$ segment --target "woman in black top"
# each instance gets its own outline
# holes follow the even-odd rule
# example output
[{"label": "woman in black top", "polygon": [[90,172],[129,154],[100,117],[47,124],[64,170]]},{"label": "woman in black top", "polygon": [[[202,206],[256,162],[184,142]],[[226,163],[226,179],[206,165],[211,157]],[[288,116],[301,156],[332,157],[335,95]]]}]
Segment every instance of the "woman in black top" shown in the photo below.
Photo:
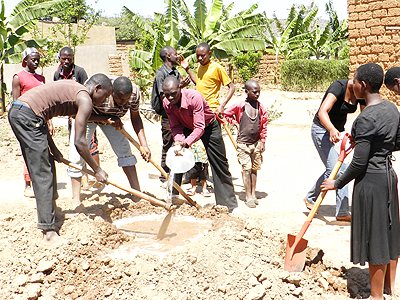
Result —
[{"label": "woman in black top", "polygon": [[[326,168],[324,172],[318,179],[305,198],[304,201],[308,209],[312,209],[313,205],[321,191],[320,186],[324,179],[328,178],[338,158],[338,153],[334,148],[334,144],[340,141],[340,132],[344,131],[344,126],[347,120],[347,114],[356,112],[359,101],[362,109],[366,103],[357,100],[353,92],[353,80],[342,79],[336,81],[330,85],[324,96],[319,109],[314,118],[311,130],[312,139],[322,161]],[[338,221],[351,221],[351,217],[349,213],[348,194],[347,185],[336,191],[336,211],[335,216]],[[347,166],[346,164],[343,164],[339,171],[339,175],[343,173]]]},{"label": "woman in black top", "polygon": [[351,163],[344,173],[335,180],[326,179],[320,188],[324,191],[340,188],[355,178],[353,197],[351,233],[351,262],[363,265],[368,260],[371,285],[371,299],[383,299],[383,291],[390,294],[394,292],[397,257],[400,253],[400,231],[397,183],[397,177],[391,165],[391,152],[399,149],[399,122],[400,114],[394,104],[380,98],[379,89],[383,81],[383,69],[377,64],[369,63],[358,68],[354,75],[354,93],[359,98],[365,98],[367,105],[354,122],[352,129],[352,135],[355,145],[353,159]]}]

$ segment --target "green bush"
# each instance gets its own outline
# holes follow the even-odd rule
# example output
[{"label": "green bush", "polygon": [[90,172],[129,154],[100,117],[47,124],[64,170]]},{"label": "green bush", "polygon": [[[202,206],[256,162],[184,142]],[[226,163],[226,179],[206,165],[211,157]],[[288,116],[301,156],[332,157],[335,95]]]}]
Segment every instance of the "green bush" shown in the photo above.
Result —
[{"label": "green bush", "polygon": [[258,72],[259,68],[259,64],[261,59],[263,55],[262,52],[258,51],[256,52],[250,52],[244,53],[240,52],[234,57],[232,61],[234,66],[237,68],[240,78],[245,82],[253,77]]},{"label": "green bush", "polygon": [[281,63],[281,80],[282,90],[289,91],[300,92],[317,91],[324,92],[329,86],[333,82],[339,79],[346,79],[349,75],[349,60],[318,60],[299,59],[295,60],[289,60]]}]

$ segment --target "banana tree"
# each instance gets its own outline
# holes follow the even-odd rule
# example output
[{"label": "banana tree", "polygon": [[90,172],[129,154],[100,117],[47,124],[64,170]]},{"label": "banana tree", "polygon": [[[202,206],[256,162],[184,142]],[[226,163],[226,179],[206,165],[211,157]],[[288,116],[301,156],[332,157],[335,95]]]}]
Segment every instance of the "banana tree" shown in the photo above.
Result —
[{"label": "banana tree", "polygon": [[[165,46],[171,46],[178,50],[193,63],[194,61],[194,56],[197,45],[202,42],[206,42],[210,45],[215,57],[220,58],[226,58],[231,56],[240,51],[265,50],[265,43],[262,38],[262,30],[265,20],[263,14],[253,14],[253,11],[258,7],[256,3],[248,9],[229,18],[229,11],[233,8],[233,3],[226,7],[223,6],[222,0],[213,0],[210,9],[208,11],[204,0],[196,0],[194,4],[195,10],[193,16],[190,12],[184,0],[165,0],[166,10],[164,14],[156,17],[156,29],[154,29],[144,20],[124,6],[125,13],[131,16],[133,22],[136,22],[139,27],[153,36],[155,43],[150,59],[144,62],[152,66],[152,72],[156,71],[162,63],[159,57],[159,50]],[[143,54],[136,50],[132,50],[131,55],[131,66],[134,70],[139,68],[136,64],[139,60],[133,57],[138,56],[143,58]],[[182,20],[178,19],[181,15]]]},{"label": "banana tree", "polygon": [[23,40],[24,36],[34,28],[38,19],[47,14],[52,9],[59,9],[65,6],[69,0],[55,0],[35,5],[31,5],[29,0],[24,0],[18,3],[8,17],[5,17],[5,11],[4,0],[1,0],[0,25],[0,72],[1,94],[1,113],[5,113],[5,98],[6,86],[4,82],[4,63],[20,63],[22,60],[22,51],[28,47],[34,47],[38,48],[43,47],[46,43],[48,39],[39,39]]},{"label": "banana tree", "polygon": [[233,7],[233,3],[228,6],[228,10],[224,9],[222,0],[213,0],[208,11],[204,0],[196,0],[194,4],[195,9],[193,17],[185,4],[184,0],[177,0],[185,27],[182,28],[183,37],[179,42],[180,49],[185,57],[188,56],[190,61],[194,61],[195,51],[198,44],[205,42],[209,44],[213,53],[216,58],[228,58],[240,51],[265,50],[265,42],[262,38],[262,32],[265,28],[266,19],[263,14],[253,14],[253,12],[258,6],[256,3],[249,8],[231,17],[227,16],[227,12]]},{"label": "banana tree", "polygon": [[[274,70],[275,83],[277,83],[279,56],[283,56],[287,60],[297,50],[302,48],[311,38],[311,28],[315,20],[315,17],[318,11],[318,8],[313,6],[313,4],[308,8],[301,6],[297,12],[295,5],[292,6],[285,24],[284,24],[274,15],[272,20],[266,24],[267,32],[264,36],[266,43],[269,47],[265,50],[269,53],[275,54],[275,72]],[[277,36],[272,27],[272,23],[274,23],[278,32]]]}]

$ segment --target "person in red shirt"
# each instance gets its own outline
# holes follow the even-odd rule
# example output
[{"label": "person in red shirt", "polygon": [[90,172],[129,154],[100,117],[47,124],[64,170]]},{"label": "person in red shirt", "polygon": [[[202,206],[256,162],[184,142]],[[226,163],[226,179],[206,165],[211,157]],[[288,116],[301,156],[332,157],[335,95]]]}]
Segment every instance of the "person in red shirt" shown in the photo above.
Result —
[{"label": "person in red shirt", "polygon": [[[19,97],[32,88],[41,85],[45,83],[45,76],[40,75],[35,72],[39,65],[40,59],[40,54],[36,48],[28,48],[24,50],[23,55],[22,67],[24,68],[20,73],[14,74],[12,82],[12,91],[13,101],[16,101]],[[34,198],[34,195],[28,170],[25,163],[24,165],[23,175],[25,184],[24,196],[27,197]],[[53,127],[51,121],[48,122],[50,133],[53,134],[54,132]]]},{"label": "person in red shirt", "polygon": [[242,167],[243,172],[242,174],[246,197],[246,205],[251,208],[255,208],[258,203],[255,193],[257,178],[257,170],[261,170],[262,160],[262,154],[265,150],[265,140],[267,133],[267,126],[268,120],[267,111],[263,105],[258,100],[260,93],[260,86],[255,80],[248,80],[245,84],[245,91],[247,95],[246,99],[238,102],[228,108],[224,111],[224,115],[227,121],[235,125],[238,129],[237,146],[237,154],[238,160]]},{"label": "person in red shirt", "polygon": [[[233,186],[231,173],[230,173],[220,126],[208,104],[199,91],[187,89],[180,89],[179,82],[175,77],[168,77],[164,80],[163,87],[164,96],[163,105],[166,113],[167,113],[172,134],[174,138],[175,144],[181,146],[181,151],[185,148],[189,147],[198,140],[201,139],[205,147],[213,175],[214,191],[216,204],[226,206],[231,213],[238,205]],[[179,179],[176,175],[177,183],[180,184],[182,177]]]}]

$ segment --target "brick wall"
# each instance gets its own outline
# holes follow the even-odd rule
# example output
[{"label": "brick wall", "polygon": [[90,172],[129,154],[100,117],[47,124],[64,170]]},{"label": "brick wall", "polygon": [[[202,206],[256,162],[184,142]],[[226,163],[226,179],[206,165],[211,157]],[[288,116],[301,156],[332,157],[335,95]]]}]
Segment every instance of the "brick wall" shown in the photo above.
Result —
[{"label": "brick wall", "polygon": [[[264,51],[264,52],[259,65],[259,70],[257,74],[252,78],[261,84],[269,84],[274,83],[274,72],[277,67],[277,83],[280,84],[280,77],[279,79],[281,62],[283,61],[283,57],[280,56],[278,59],[278,63],[276,66],[275,59],[275,54],[269,54]],[[232,71],[233,73],[234,82],[242,82],[241,78],[237,73],[237,69],[233,67]]]},{"label": "brick wall", "polygon": [[[394,66],[400,66],[400,0],[348,0],[349,25],[350,59],[350,79],[358,67],[363,64],[373,62],[379,64],[385,71]],[[400,106],[400,97],[395,95],[383,86],[381,90],[382,97],[394,102]]]},{"label": "brick wall", "polygon": [[134,47],[134,42],[126,41],[117,41],[116,45],[117,51],[117,55],[109,55],[109,74],[119,76],[126,76],[132,81],[134,81],[135,75],[131,69],[129,65],[129,49]]}]

